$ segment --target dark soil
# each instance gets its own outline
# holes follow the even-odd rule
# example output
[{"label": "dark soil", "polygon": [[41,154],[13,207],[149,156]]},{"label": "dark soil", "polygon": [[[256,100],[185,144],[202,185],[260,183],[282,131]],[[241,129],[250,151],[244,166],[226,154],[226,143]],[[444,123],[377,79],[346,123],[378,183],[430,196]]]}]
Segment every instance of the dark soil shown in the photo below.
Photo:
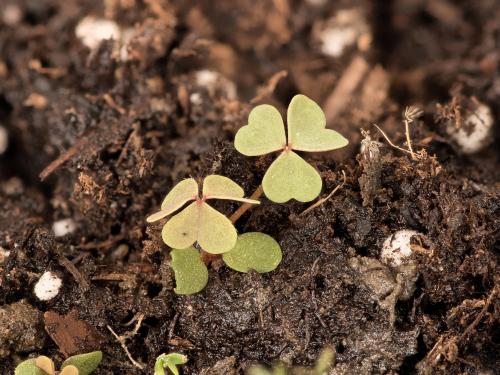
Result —
[{"label": "dark soil", "polygon": [[[150,374],[156,357],[163,352],[182,352],[189,357],[184,374],[240,374],[253,362],[270,364],[279,359],[290,364],[311,365],[324,345],[331,345],[338,351],[334,374],[496,374],[500,366],[499,346],[500,154],[500,3],[494,0],[460,1],[393,0],[389,1],[201,0],[172,2],[165,0],[1,0],[0,9],[0,124],[8,133],[8,148],[0,157],[0,318],[0,373],[12,374],[16,363],[29,356],[50,355],[59,364],[68,355],[100,349],[105,357],[96,374]],[[344,134],[351,142],[347,149],[308,157],[324,177],[323,197],[342,182],[344,170],[347,182],[330,200],[305,215],[300,215],[310,204],[275,204],[265,199],[237,222],[238,231],[261,231],[272,235],[283,248],[283,263],[270,274],[239,274],[216,262],[211,264],[209,285],[200,293],[189,297],[175,295],[168,250],[161,240],[160,225],[146,225],[145,217],[158,208],[164,195],[182,178],[218,173],[236,180],[249,196],[258,186],[272,157],[248,158],[236,152],[231,141],[255,104],[267,102],[284,110],[295,93],[307,94],[325,108],[329,125]],[[318,37],[338,10],[358,8],[373,39],[371,44],[361,37],[336,58],[322,54]],[[448,125],[460,127],[477,99],[491,108],[494,120],[493,142],[478,153],[465,156],[444,130]],[[104,41],[91,52],[75,35],[75,27],[87,14],[114,20],[124,29],[135,28],[134,37],[127,44],[128,60],[122,61],[116,41]],[[390,268],[378,261],[383,240],[401,228],[420,232],[409,268]],[[411,137],[418,159],[390,146],[371,124],[377,123],[397,145],[406,148],[402,112],[407,105],[420,105],[425,114],[411,125]],[[63,279],[62,292],[50,302],[39,301],[33,292],[34,283],[48,269]],[[77,229],[61,237],[54,237],[53,222],[73,218]],[[132,357],[146,368],[135,367],[108,328],[120,335],[130,334],[125,343]],[[372,134],[361,154],[362,127]],[[228,202],[218,207],[228,215],[239,206]]]}]

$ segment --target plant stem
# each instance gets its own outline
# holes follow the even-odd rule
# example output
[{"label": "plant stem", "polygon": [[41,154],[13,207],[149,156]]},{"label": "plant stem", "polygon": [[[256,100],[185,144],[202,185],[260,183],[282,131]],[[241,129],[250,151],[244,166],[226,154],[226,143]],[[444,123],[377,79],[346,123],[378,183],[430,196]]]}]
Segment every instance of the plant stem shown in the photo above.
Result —
[{"label": "plant stem", "polygon": [[[248,203],[244,203],[231,215],[229,219],[233,224],[249,209],[254,206],[254,204]],[[251,196],[250,199],[252,199],[256,200],[263,194],[263,190],[262,185],[259,185],[259,186],[254,192]]]},{"label": "plant stem", "polygon": [[412,147],[410,133],[410,126],[409,128],[410,121],[406,119],[404,120],[405,126],[405,130],[407,143],[412,159],[415,160],[416,158],[413,150]]}]

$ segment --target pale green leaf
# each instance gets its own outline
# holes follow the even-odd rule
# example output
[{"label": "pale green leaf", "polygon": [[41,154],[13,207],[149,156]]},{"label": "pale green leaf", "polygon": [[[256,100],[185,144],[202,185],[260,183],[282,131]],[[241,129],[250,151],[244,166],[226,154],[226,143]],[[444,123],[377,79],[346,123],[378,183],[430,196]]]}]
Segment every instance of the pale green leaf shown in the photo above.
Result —
[{"label": "pale green leaf", "polygon": [[77,367],[72,365],[68,365],[64,367],[60,373],[59,371],[59,375],[79,375],[81,374]]},{"label": "pale green leaf", "polygon": [[176,294],[188,295],[196,293],[202,290],[206,285],[208,281],[208,272],[206,266],[200,258],[199,251],[192,247],[184,249],[173,249],[170,254],[172,259],[171,266],[175,273],[176,287],[174,290]]},{"label": "pale green leaf", "polygon": [[213,254],[219,254],[224,253],[232,249],[236,243],[237,239],[237,233],[235,227],[228,218],[204,202],[199,208],[200,212],[199,216],[200,218],[198,237],[197,240],[202,249]]},{"label": "pale green leaf", "polygon": [[88,375],[95,371],[102,360],[102,351],[95,351],[89,353],[72,356],[65,360],[61,368],[62,370],[67,366],[71,365],[76,367],[79,371],[79,375]]},{"label": "pale green leaf", "polygon": [[288,134],[288,143],[293,150],[306,151],[312,151],[316,152],[334,150],[346,146],[349,141],[339,133],[333,130],[325,128],[326,122],[324,113],[320,107],[314,101],[303,95],[295,95],[292,99],[289,105],[287,114]]},{"label": "pale green leaf", "polygon": [[176,185],[171,190],[164,199],[160,211],[152,215],[147,218],[147,222],[153,222],[161,219],[169,215],[174,212],[180,208],[189,201],[194,200],[198,197],[198,183],[192,178],[183,180]]},{"label": "pale green leaf", "polygon": [[323,349],[315,363],[314,372],[315,375],[326,375],[333,365],[335,361],[336,353],[331,347],[327,347]]},{"label": "pale green leaf", "polygon": [[187,363],[188,359],[187,356],[177,353],[170,353],[168,354],[163,354],[158,357],[155,364],[155,371],[154,375],[166,375],[164,369],[166,367],[171,371],[173,375],[179,375],[179,370],[178,372],[177,366]]},{"label": "pale green leaf", "polygon": [[256,204],[261,203],[257,200],[248,199],[244,198],[244,190],[240,186],[230,179],[224,176],[218,175],[210,175],[205,178],[203,184],[203,196],[207,199],[218,199],[233,200],[251,203]]},{"label": "pale green leaf", "polygon": [[170,218],[170,220],[163,226],[162,233],[162,238],[165,244],[175,249],[183,249],[193,245],[197,239],[199,226],[199,210],[198,208],[200,204],[197,202],[193,202],[179,213]]},{"label": "pale green leaf", "polygon": [[235,148],[241,153],[247,156],[255,156],[262,155],[282,149],[286,146],[286,138],[283,120],[278,110],[273,106],[265,104],[257,106],[250,112],[249,116],[248,125],[241,127],[237,133],[235,139]]},{"label": "pale green leaf", "polygon": [[36,366],[36,360],[34,359],[29,359],[22,362],[16,367],[15,371],[15,375],[47,375],[47,374]]},{"label": "pale green leaf", "polygon": [[278,243],[270,236],[266,234],[257,232],[250,232],[239,235],[235,247],[228,252],[223,254],[223,259],[227,266],[239,272],[247,272],[252,269],[260,273],[269,272],[275,269],[281,261],[282,257],[281,249]]},{"label": "pale green leaf", "polygon": [[205,202],[194,202],[178,214],[172,217],[164,226],[162,232],[163,241],[169,246],[176,249],[183,249],[192,245],[196,240],[202,248],[209,253],[218,254],[226,252],[232,249],[236,242],[237,236],[237,232],[230,220],[225,216],[211,207]]},{"label": "pale green leaf", "polygon": [[295,199],[301,202],[309,202],[316,198],[320,193],[322,186],[322,182],[321,177],[315,169],[297,154],[291,151],[285,151],[270,166],[264,176],[262,184],[265,195],[272,201],[278,203],[284,203],[291,199]]}]

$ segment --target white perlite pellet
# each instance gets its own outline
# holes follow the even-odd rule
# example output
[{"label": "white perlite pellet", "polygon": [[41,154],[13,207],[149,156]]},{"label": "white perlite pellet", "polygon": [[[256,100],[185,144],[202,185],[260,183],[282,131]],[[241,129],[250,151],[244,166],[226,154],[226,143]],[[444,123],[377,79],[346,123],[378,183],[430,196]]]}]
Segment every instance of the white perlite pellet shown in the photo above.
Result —
[{"label": "white perlite pellet", "polygon": [[54,222],[52,228],[55,237],[61,237],[71,233],[75,231],[76,227],[76,224],[73,219],[69,218],[68,219],[64,219]]},{"label": "white perlite pellet", "polygon": [[326,26],[319,34],[319,39],[321,43],[321,50],[323,54],[334,57],[338,57],[342,55],[343,51],[350,46],[354,45],[362,35],[369,35],[369,27],[362,12],[358,9],[345,9],[343,10],[339,10],[335,16],[329,20]]},{"label": "white perlite pellet", "polygon": [[80,21],[75,30],[75,34],[82,42],[86,46],[92,50],[97,48],[101,41],[109,39],[120,40],[121,36],[121,30],[117,23],[113,21],[104,19],[87,16]]},{"label": "white perlite pellet", "polygon": [[52,299],[58,295],[62,284],[62,279],[53,273],[48,271],[43,274],[35,285],[34,292],[37,298],[42,301],[48,301]]},{"label": "white perlite pellet", "polygon": [[490,108],[486,105],[479,102],[474,111],[466,117],[462,126],[458,129],[452,124],[448,125],[447,132],[465,154],[472,154],[480,151],[491,143],[493,139],[492,129],[494,120]]},{"label": "white perlite pellet", "polygon": [[412,230],[403,229],[396,232],[387,237],[383,244],[382,249],[381,256],[381,261],[386,264],[392,266],[399,266],[405,262],[407,258],[412,255],[411,242],[412,237],[420,234],[419,232]]}]

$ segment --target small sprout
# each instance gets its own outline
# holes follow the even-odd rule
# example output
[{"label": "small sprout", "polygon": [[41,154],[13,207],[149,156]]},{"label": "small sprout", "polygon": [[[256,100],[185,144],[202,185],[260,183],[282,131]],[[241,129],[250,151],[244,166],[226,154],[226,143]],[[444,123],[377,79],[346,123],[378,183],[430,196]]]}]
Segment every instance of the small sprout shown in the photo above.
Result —
[{"label": "small sprout", "polygon": [[272,371],[268,370],[261,366],[254,366],[250,367],[247,373],[249,375],[327,375],[334,364],[336,355],[335,351],[331,347],[326,347],[321,352],[313,368],[298,367],[288,368],[281,363],[274,365]]},{"label": "small sprout", "polygon": [[198,251],[192,247],[185,249],[175,249],[171,251],[172,262],[171,265],[175,273],[176,287],[174,290],[176,294],[190,295],[201,291],[206,285],[208,281],[208,271],[205,265],[201,259]]},{"label": "small sprout", "polygon": [[240,272],[247,272],[252,269],[260,273],[270,272],[276,268],[281,261],[282,257],[281,249],[278,243],[269,235],[257,232],[245,233],[239,236],[235,247],[228,252],[223,254],[223,260],[228,267]]},{"label": "small sprout", "polygon": [[270,105],[259,105],[250,112],[248,124],[239,130],[235,138],[235,148],[241,153],[248,156],[258,156],[281,150],[280,156],[271,165],[264,176],[262,184],[265,195],[271,200],[277,203],[284,203],[291,199],[295,199],[301,202],[307,202],[316,198],[320,193],[322,186],[321,176],[313,167],[293,151],[319,152],[337,149],[347,145],[349,141],[336,131],[325,128],[326,124],[325,116],[322,110],[314,101],[303,95],[296,95],[291,101],[287,112],[288,128],[288,138],[286,135],[282,118],[278,110]]},{"label": "small sprout", "polygon": [[213,254],[219,254],[229,251],[235,246],[237,238],[237,232],[230,220],[225,216],[207,204],[207,200],[213,199],[234,200],[258,205],[259,201],[244,198],[244,190],[229,178],[218,175],[211,175],[204,178],[202,193],[200,197],[197,182],[192,178],[181,181],[168,193],[163,202],[160,211],[148,217],[146,221],[151,222],[159,220],[173,213],[190,201],[194,201],[180,212],[172,217],[164,226],[162,232],[163,241],[169,246],[175,249],[185,249],[197,242],[203,250]]},{"label": "small sprout", "polygon": [[187,356],[177,353],[170,353],[168,354],[161,354],[157,359],[155,365],[155,370],[154,375],[166,375],[164,368],[166,367],[175,375],[179,375],[179,372],[176,366],[185,364],[188,360]]},{"label": "small sprout", "polygon": [[[102,352],[97,351],[85,354],[72,356],[65,361],[62,366],[59,375],[88,375],[94,372],[102,360]],[[52,360],[45,356],[40,356],[36,358],[24,361],[17,366],[15,370],[15,375],[55,375],[56,373],[54,364]]]}]

